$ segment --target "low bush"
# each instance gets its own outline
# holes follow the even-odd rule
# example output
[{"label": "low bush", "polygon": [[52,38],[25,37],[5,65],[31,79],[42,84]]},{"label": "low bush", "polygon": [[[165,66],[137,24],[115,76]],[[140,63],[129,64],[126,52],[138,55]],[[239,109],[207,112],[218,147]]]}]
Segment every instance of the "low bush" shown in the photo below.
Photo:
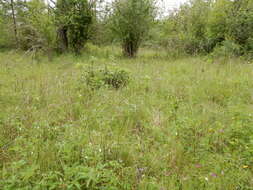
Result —
[{"label": "low bush", "polygon": [[232,41],[228,40],[227,40],[223,42],[222,43],[221,45],[216,47],[215,49],[214,47],[214,50],[212,54],[213,57],[233,57],[240,56],[241,54],[241,49],[240,45],[237,44]]},{"label": "low bush", "polygon": [[81,77],[81,82],[86,84],[89,88],[94,89],[92,90],[98,89],[102,87],[106,87],[110,88],[119,89],[119,88],[127,86],[128,82],[129,84],[130,78],[129,74],[126,70],[115,68],[107,68],[109,67],[101,68],[96,68],[92,66],[85,70]]}]

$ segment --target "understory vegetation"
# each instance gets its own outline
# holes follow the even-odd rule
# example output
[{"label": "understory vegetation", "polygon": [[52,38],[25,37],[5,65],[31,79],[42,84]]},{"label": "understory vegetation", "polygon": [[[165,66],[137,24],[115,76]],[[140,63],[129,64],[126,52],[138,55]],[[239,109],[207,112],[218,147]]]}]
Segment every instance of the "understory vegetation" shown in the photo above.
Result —
[{"label": "understory vegetation", "polygon": [[[37,61],[29,54],[25,56],[20,53],[6,51],[0,54],[0,129],[0,189],[8,190],[25,189],[95,189],[130,189],[146,190],[177,189],[195,190],[200,189],[229,189],[252,190],[253,184],[252,172],[253,140],[253,122],[252,111],[253,101],[252,64],[239,59],[229,60],[224,64],[210,61],[207,57],[188,58],[177,60],[169,59],[163,56],[158,57],[155,51],[141,49],[139,57],[135,59],[127,59],[120,56],[120,50],[116,48],[108,48],[99,50],[99,54],[88,54],[78,57],[68,54],[57,57],[51,63],[43,56]],[[109,88],[100,81],[101,71],[116,73],[120,72],[119,67],[126,73],[128,83],[123,87],[119,88]],[[95,82],[101,86],[94,90],[86,81],[91,76],[97,76]],[[101,56],[103,51],[110,51],[109,56]],[[87,72],[97,73],[94,75],[86,75]]]}]

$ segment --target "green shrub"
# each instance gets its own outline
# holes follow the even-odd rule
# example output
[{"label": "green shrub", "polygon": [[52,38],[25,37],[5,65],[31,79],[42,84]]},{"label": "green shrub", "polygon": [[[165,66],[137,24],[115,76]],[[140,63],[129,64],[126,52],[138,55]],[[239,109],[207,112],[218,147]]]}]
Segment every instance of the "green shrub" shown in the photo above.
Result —
[{"label": "green shrub", "polygon": [[212,57],[218,58],[221,57],[232,58],[230,57],[240,56],[241,54],[241,49],[240,45],[237,44],[232,41],[228,40],[227,40],[223,42],[222,42],[221,46],[217,46],[214,50],[212,54]]},{"label": "green shrub", "polygon": [[117,89],[127,86],[130,80],[130,77],[128,72],[122,69],[114,68],[112,68],[108,69],[107,67],[103,68],[98,68],[90,67],[86,70],[85,70],[83,74],[82,73],[81,81],[85,83],[88,87],[94,90],[94,89],[98,89],[102,87],[107,87]]}]

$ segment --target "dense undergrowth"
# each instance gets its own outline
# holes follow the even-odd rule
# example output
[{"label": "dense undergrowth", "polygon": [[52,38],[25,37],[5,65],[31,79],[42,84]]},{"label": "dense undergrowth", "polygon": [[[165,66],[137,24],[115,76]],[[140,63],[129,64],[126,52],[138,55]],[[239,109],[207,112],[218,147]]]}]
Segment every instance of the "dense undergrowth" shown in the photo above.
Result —
[{"label": "dense undergrowth", "polygon": [[[253,65],[239,60],[228,60],[220,62],[198,57],[170,60],[165,57],[157,57],[157,53],[142,51],[137,59],[125,59],[104,50],[97,55],[87,55],[76,57],[69,55],[55,57],[53,62],[48,62],[46,58],[41,57],[35,60],[23,53],[5,52],[0,54],[0,189],[7,190],[49,189],[58,190],[66,189],[109,190],[170,190],[252,190],[253,182]],[[130,71],[131,81],[123,88],[118,89],[108,88],[100,88],[96,90],[92,90],[81,80],[83,71],[88,65],[101,66],[119,67]]]}]

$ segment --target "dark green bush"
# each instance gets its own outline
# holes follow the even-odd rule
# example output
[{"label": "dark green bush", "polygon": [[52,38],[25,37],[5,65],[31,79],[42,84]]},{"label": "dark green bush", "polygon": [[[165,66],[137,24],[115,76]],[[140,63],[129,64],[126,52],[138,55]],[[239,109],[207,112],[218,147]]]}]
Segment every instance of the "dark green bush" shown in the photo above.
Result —
[{"label": "dark green bush", "polygon": [[110,69],[106,67],[104,68],[98,68],[90,67],[83,73],[82,78],[81,80],[90,88],[94,90],[94,89],[98,89],[102,87],[107,87],[117,89],[127,86],[130,80],[130,77],[128,72],[122,69],[114,68],[110,68]]},{"label": "dark green bush", "polygon": [[229,58],[242,55],[241,48],[241,46],[237,44],[230,40],[226,40],[221,43],[221,45],[217,45],[214,49],[213,53],[211,55],[215,58],[224,57]]},{"label": "dark green bush", "polygon": [[181,7],[170,14],[163,23],[163,27],[160,33],[162,33],[160,40],[162,43],[168,50],[176,53],[194,55],[202,53],[203,54],[212,53],[217,54],[220,56],[226,55],[241,56],[251,56],[253,49],[252,41],[253,35],[252,31],[253,29],[253,1],[249,0],[239,0],[235,1],[219,0],[214,1],[198,0],[192,0],[181,6]]}]

